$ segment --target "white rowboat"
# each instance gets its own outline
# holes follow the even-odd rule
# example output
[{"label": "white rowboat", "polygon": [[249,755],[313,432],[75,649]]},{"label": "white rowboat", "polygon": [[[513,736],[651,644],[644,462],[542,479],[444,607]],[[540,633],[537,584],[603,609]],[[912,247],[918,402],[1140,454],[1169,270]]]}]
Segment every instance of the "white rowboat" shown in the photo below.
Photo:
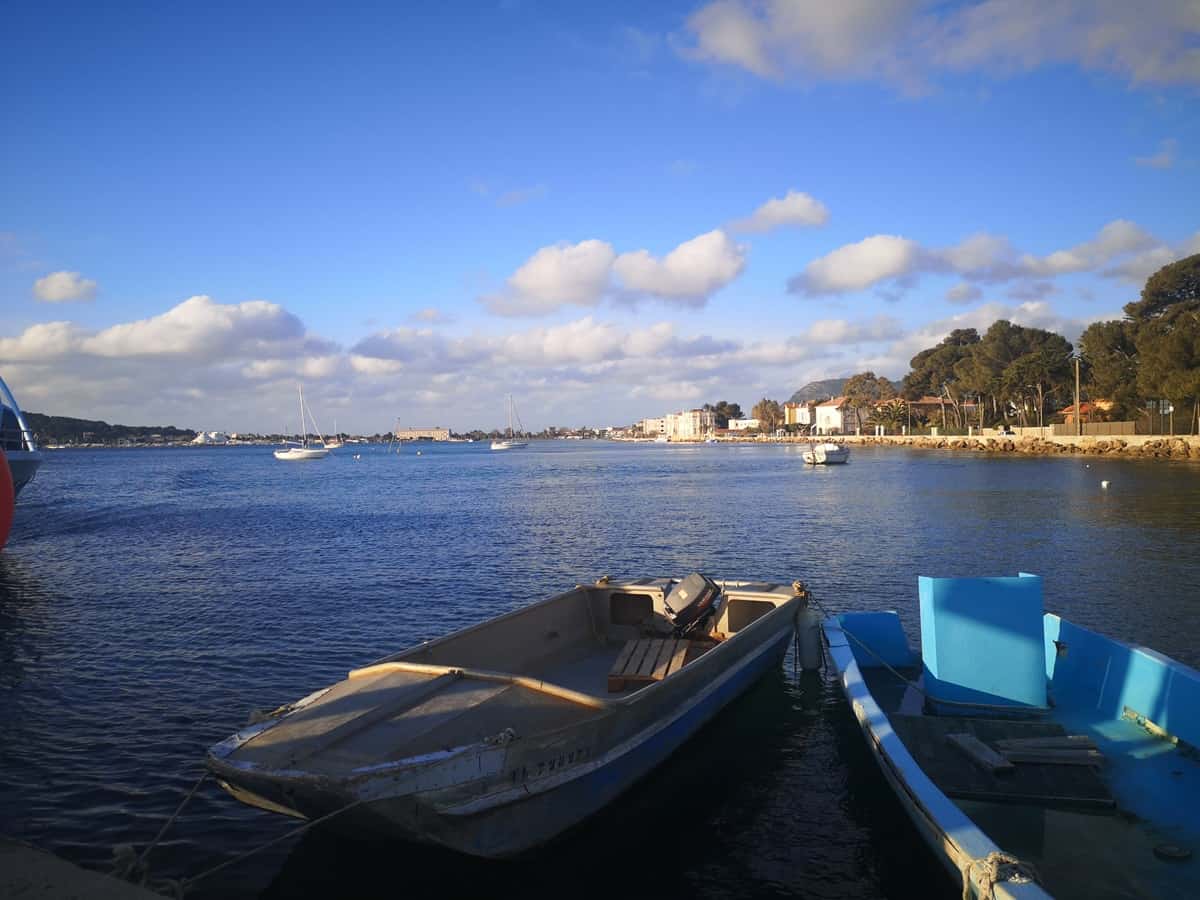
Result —
[{"label": "white rowboat", "polygon": [[206,763],[225,789],[241,801],[266,810],[309,819],[340,811],[330,824],[354,834],[383,832],[489,859],[513,856],[539,846],[602,808],[669,756],[699,728],[783,658],[805,595],[802,585],[706,581],[715,603],[685,635],[676,634],[671,605],[699,575],[680,582],[658,577],[619,582],[602,579],[354,670],[344,679],[281,708],[211,748]]}]

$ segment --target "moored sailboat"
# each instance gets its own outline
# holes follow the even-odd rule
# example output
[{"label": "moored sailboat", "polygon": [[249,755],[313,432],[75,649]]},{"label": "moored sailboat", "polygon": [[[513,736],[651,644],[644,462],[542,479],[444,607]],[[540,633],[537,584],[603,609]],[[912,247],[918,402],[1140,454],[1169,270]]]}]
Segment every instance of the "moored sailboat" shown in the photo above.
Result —
[{"label": "moored sailboat", "polygon": [[492,441],[491,450],[506,450],[527,448],[528,443],[518,438],[519,431],[514,431],[514,417],[520,431],[524,431],[516,411],[511,393],[507,397],[508,419],[508,426],[504,438]]},{"label": "moored sailboat", "polygon": [[273,454],[276,459],[287,461],[304,461],[325,458],[330,452],[314,421],[313,428],[317,433],[318,441],[310,443],[307,426],[307,418],[311,418],[311,414],[304,403],[302,385],[298,385],[300,416],[300,442],[285,442],[293,445],[275,450]]}]

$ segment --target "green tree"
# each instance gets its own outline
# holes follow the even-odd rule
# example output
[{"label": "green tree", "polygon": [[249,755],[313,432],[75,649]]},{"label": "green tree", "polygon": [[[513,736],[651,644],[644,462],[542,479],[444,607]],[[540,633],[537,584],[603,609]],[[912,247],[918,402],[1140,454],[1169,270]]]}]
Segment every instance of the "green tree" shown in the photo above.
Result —
[{"label": "green tree", "polygon": [[1088,396],[1093,400],[1104,399],[1114,403],[1113,414],[1120,418],[1132,418],[1140,414],[1143,408],[1143,399],[1138,389],[1139,356],[1136,343],[1137,325],[1131,320],[1112,320],[1092,323],[1080,336],[1080,350],[1086,364],[1086,376],[1085,383]]},{"label": "green tree", "polygon": [[857,427],[861,429],[864,421],[881,401],[894,397],[896,392],[890,381],[885,378],[876,376],[874,372],[869,371],[850,376],[843,389],[843,393],[855,416]]},{"label": "green tree", "polygon": [[957,424],[961,427],[961,406],[962,392],[958,382],[957,366],[972,356],[973,350],[981,341],[979,334],[974,328],[954,330],[936,346],[922,351],[912,358],[910,371],[903,381],[901,391],[903,396],[911,400],[926,396],[936,396],[951,404]]},{"label": "green tree", "polygon": [[778,402],[764,397],[752,408],[752,417],[758,419],[760,424],[760,429],[763,433],[770,434],[774,432],[783,421],[784,417],[782,407]]},{"label": "green tree", "polygon": [[1047,399],[1061,392],[1071,377],[1070,346],[1061,336],[1057,336],[1068,349],[1062,353],[1059,348],[1046,348],[1033,351],[1019,357],[1006,367],[1001,380],[1001,385],[1010,403],[1016,405],[1024,423],[1026,409],[1031,407],[1036,414],[1039,427],[1044,424]]},{"label": "green tree", "polygon": [[883,425],[888,431],[897,431],[908,422],[908,402],[900,397],[891,397],[880,402],[873,410],[868,422],[872,424]]},{"label": "green tree", "polygon": [[1196,254],[1162,267],[1148,279],[1141,293],[1141,300],[1126,304],[1125,311],[1135,332],[1134,341],[1137,352],[1137,386],[1145,396],[1170,400],[1173,405],[1191,406],[1189,429],[1200,426],[1200,388],[1197,384],[1200,356],[1197,352],[1197,320],[1200,316],[1200,254]]},{"label": "green tree", "polygon": [[1138,386],[1150,396],[1168,399],[1174,406],[1189,410],[1188,432],[1192,431],[1200,419],[1200,309],[1171,315],[1143,325],[1138,331],[1137,342],[1139,360]]},{"label": "green tree", "polygon": [[1162,318],[1169,318],[1186,313],[1200,311],[1200,254],[1195,254],[1162,267],[1149,278],[1143,288],[1140,300],[1131,302],[1124,307],[1125,314],[1133,321],[1140,324]]},{"label": "green tree", "polygon": [[716,428],[724,429],[728,427],[729,419],[742,419],[744,415],[739,404],[722,400],[714,404],[705,404],[703,408],[713,413]]}]

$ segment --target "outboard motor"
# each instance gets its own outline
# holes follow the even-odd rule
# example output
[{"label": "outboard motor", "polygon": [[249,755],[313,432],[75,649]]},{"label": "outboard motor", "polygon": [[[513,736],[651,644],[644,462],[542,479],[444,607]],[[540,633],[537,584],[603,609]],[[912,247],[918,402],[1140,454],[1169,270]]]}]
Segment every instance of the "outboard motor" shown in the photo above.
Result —
[{"label": "outboard motor", "polygon": [[681,580],[668,594],[664,602],[666,613],[673,625],[675,637],[680,637],[701,627],[718,609],[718,602],[721,596],[721,589],[713,580],[700,573],[694,573]]}]

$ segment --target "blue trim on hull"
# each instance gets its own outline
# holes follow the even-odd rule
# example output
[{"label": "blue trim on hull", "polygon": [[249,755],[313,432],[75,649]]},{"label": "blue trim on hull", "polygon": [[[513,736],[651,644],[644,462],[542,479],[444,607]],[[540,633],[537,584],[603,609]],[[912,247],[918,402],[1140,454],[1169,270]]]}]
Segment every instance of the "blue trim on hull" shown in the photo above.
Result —
[{"label": "blue trim on hull", "polygon": [[[450,817],[427,812],[434,822],[418,813],[422,832],[401,831],[409,839],[428,841],[456,851],[487,858],[502,858],[520,855],[545,844],[601,810],[664,761],[735,698],[748,689],[785,655],[792,633],[790,629],[748,657],[745,665],[711,694],[652,737],[610,763],[554,789],[469,817]],[[543,823],[537,831],[530,831],[530,822]],[[414,813],[412,798],[401,800]],[[367,808],[387,806],[391,801],[382,801]],[[380,814],[378,810],[371,814],[376,823]]]}]

